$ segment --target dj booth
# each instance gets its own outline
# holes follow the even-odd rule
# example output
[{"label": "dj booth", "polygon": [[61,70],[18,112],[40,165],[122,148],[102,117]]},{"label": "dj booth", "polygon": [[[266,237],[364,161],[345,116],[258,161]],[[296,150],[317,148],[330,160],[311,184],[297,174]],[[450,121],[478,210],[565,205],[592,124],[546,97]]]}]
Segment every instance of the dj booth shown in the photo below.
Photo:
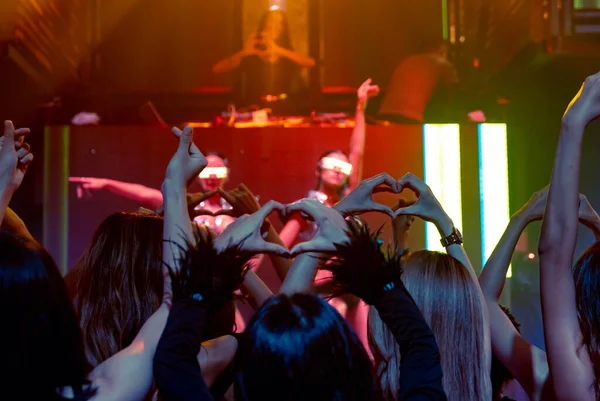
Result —
[{"label": "dj booth", "polygon": [[[408,171],[425,178],[464,235],[467,251],[472,255],[489,256],[489,242],[494,244],[508,222],[508,193],[506,147],[506,128],[503,124],[451,125],[406,125],[368,126],[362,177],[369,177],[385,171],[398,179]],[[155,126],[48,126],[45,131],[44,224],[44,242],[64,271],[73,265],[88,245],[95,229],[109,214],[120,211],[135,211],[140,205],[106,191],[96,191],[90,199],[77,199],[75,185],[68,182],[68,176],[99,177],[141,184],[154,188],[160,188],[167,164],[178,144],[169,129]],[[195,129],[195,142],[203,152],[218,151],[229,158],[230,176],[227,189],[244,182],[264,202],[273,199],[287,204],[303,197],[316,185],[316,163],[324,152],[334,149],[348,151],[352,127],[305,126],[250,128],[211,127]],[[439,247],[439,236],[434,229],[426,229],[424,223],[416,222],[411,229],[411,249]],[[374,230],[384,225],[384,241],[391,239],[390,219],[382,214],[371,213],[364,216]],[[391,206],[397,201],[398,195],[378,194],[374,199]],[[481,267],[481,258],[472,260],[474,265]],[[414,198],[413,193],[402,193],[401,197]],[[274,225],[280,229],[281,224],[274,215]],[[485,187],[487,181],[494,182],[494,188]]]}]

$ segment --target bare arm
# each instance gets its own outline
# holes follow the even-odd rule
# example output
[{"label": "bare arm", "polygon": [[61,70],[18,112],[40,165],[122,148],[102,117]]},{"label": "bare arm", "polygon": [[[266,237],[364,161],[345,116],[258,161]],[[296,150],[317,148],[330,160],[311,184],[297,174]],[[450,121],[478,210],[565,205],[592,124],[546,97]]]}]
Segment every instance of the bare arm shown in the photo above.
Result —
[{"label": "bare arm", "polygon": [[287,276],[284,281],[280,289],[280,293],[290,295],[301,292],[306,292],[310,290],[313,284],[317,272],[319,261],[319,254],[311,253],[305,253],[296,257]]},{"label": "bare arm", "polygon": [[[492,349],[494,353],[513,375],[525,390],[532,401],[542,400],[542,392],[548,377],[548,366],[545,352],[530,344],[520,335],[501,308],[498,302],[505,283],[507,270],[510,264],[511,257],[521,234],[529,222],[528,218],[521,214],[517,214],[511,219],[507,228],[486,264],[479,278],[480,283],[490,314],[490,322]],[[543,399],[548,399],[547,395]]]},{"label": "bare arm", "polygon": [[247,55],[245,51],[244,49],[225,59],[220,61],[214,65],[213,65],[212,69],[213,73],[219,74],[232,71],[236,69],[240,66],[242,60]]},{"label": "bare arm", "polygon": [[355,124],[350,141],[349,161],[353,167],[351,176],[349,189],[352,190],[359,184],[362,179],[363,161],[365,148],[366,132],[365,110],[369,97],[376,96],[379,92],[379,87],[370,85],[372,81],[368,79],[360,86],[357,92],[358,101],[356,107]]},{"label": "bare arm", "polygon": [[539,247],[541,270],[540,284],[545,338],[550,373],[558,400],[592,400],[596,398],[590,391],[594,378],[593,368],[586,349],[581,347],[581,334],[578,323],[572,267],[577,232],[579,201],[579,175],[584,125],[577,120],[569,120],[567,112],[561,129],[540,240]]},{"label": "bare arm", "polygon": [[104,189],[122,197],[133,200],[137,202],[151,207],[155,209],[162,205],[163,201],[163,196],[160,190],[154,189],[138,184],[119,181],[110,179],[87,177],[70,177],[68,181],[78,184],[83,191],[91,191]]},{"label": "bare arm", "polygon": [[[269,258],[273,265],[279,278],[283,281],[287,275],[291,267],[292,262],[288,259],[278,256],[274,254],[269,254]],[[269,228],[265,240],[268,242],[276,244],[281,245],[289,249],[291,246],[286,246],[286,243],[281,239],[279,234],[275,230],[271,224],[269,224]],[[261,255],[261,259],[265,256]]]},{"label": "bare arm", "polygon": [[269,287],[250,269],[246,274],[243,281],[242,285],[242,289],[243,293],[247,296],[249,302],[253,309],[258,309],[266,300],[270,298],[273,294]]},{"label": "bare arm", "polygon": [[314,67],[316,63],[314,59],[308,56],[302,54],[293,50],[287,49],[279,46],[278,51],[281,56],[286,58],[290,60],[299,66],[303,68],[310,68]]}]

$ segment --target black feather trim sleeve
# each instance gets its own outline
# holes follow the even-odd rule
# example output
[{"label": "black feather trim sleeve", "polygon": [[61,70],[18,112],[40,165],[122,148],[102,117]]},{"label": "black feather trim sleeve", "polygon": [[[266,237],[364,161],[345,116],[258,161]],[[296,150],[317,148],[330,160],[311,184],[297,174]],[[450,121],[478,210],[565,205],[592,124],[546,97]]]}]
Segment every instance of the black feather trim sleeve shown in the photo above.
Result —
[{"label": "black feather trim sleeve", "polygon": [[337,296],[349,293],[356,295],[369,304],[373,304],[382,293],[393,288],[400,282],[402,273],[401,256],[390,249],[385,254],[382,250],[379,237],[381,229],[371,234],[366,224],[350,220],[348,224],[348,234],[350,241],[346,244],[336,244],[337,251],[334,258],[328,259],[321,265],[321,269],[329,271],[333,274],[335,285],[333,296]]},{"label": "black feather trim sleeve", "polygon": [[230,246],[221,252],[215,249],[213,237],[202,232],[201,228],[196,227],[194,232],[195,244],[188,243],[187,249],[183,250],[183,255],[178,263],[180,267],[178,271],[167,265],[172,282],[172,288],[174,300],[189,299],[194,299],[203,303],[209,310],[216,310],[232,299],[234,291],[238,289],[242,283],[252,254],[241,250],[238,246]]}]

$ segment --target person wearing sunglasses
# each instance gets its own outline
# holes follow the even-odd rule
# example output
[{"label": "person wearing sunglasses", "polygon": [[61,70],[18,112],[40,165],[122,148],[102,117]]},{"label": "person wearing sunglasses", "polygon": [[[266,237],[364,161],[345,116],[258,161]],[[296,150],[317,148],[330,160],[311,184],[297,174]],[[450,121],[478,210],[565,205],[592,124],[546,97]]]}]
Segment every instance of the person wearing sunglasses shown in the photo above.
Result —
[{"label": "person wearing sunglasses", "polygon": [[[230,210],[231,206],[218,194],[218,189],[226,185],[229,175],[228,159],[222,154],[215,152],[207,152],[206,157],[208,165],[199,175],[196,180],[201,192],[188,194],[187,198],[190,211],[196,224],[210,229],[219,235],[234,219],[227,215],[212,216],[218,212],[224,210]],[[160,190],[133,183],[104,178],[84,177],[70,177],[69,181],[77,184],[77,195],[80,199],[92,196],[95,191],[106,190],[117,195],[137,202],[141,205],[157,211],[161,215],[163,202],[163,197]]]}]

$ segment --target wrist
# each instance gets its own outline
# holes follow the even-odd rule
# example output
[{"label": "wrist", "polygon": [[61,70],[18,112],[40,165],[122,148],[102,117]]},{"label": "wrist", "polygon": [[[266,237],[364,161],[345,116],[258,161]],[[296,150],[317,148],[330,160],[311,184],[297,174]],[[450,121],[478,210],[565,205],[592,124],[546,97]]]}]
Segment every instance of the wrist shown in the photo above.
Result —
[{"label": "wrist", "polygon": [[167,199],[167,195],[172,196],[179,196],[183,195],[185,197],[187,193],[185,184],[169,178],[165,178],[161,186],[161,191],[165,200]]},{"label": "wrist", "polygon": [[570,139],[581,140],[583,136],[586,124],[583,124],[579,121],[575,121],[568,116],[564,116],[562,120],[561,125],[561,138],[566,134]]},{"label": "wrist", "polygon": [[453,221],[447,216],[443,216],[445,217],[438,220],[434,223],[439,233],[442,238],[446,238],[447,237],[453,233],[455,227]]},{"label": "wrist", "polygon": [[511,216],[511,217],[509,221],[509,225],[516,225],[522,228],[523,229],[530,223],[536,220],[541,220],[541,218],[537,219],[532,216],[531,216],[525,212],[520,211]]}]

